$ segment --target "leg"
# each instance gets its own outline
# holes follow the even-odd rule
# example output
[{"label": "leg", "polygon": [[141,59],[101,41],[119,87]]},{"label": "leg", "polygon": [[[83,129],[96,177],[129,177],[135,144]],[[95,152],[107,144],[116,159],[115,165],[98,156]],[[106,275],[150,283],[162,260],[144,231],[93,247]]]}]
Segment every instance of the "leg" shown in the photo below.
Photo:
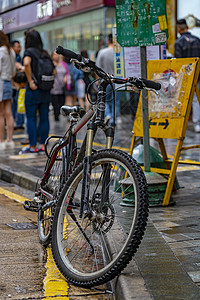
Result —
[{"label": "leg", "polygon": [[12,103],[12,111],[14,120],[15,120],[17,112],[17,101],[16,103],[17,99],[17,95],[16,97],[17,91],[18,90],[13,89],[12,94],[12,100],[13,98]]},{"label": "leg", "polygon": [[82,98],[78,98],[78,101],[81,108],[84,108],[85,107],[84,103],[84,99]]},{"label": "leg", "polygon": [[47,138],[48,138],[49,130],[49,103],[47,102],[43,103],[42,102],[39,106],[39,128],[40,142],[40,146],[43,147]]},{"label": "leg", "polygon": [[106,98],[105,109],[105,118],[111,117],[110,102],[113,96],[112,95],[112,89],[111,85],[108,85],[106,89],[106,94],[107,94]]},{"label": "leg", "polygon": [[4,109],[4,101],[1,101],[0,104],[0,143],[4,142],[5,134],[5,124]]},{"label": "leg", "polygon": [[52,104],[54,111],[54,115],[55,121],[58,121],[59,119],[59,95],[51,95],[52,100]]},{"label": "leg", "polygon": [[59,107],[59,111],[58,116],[60,114],[60,110],[61,108],[64,104],[65,103],[65,99],[64,94],[60,95],[59,96],[59,101],[58,99]]},{"label": "leg", "polygon": [[[121,123],[120,112],[120,97],[121,93],[119,92],[115,92],[115,122],[119,125]],[[114,106],[114,103],[113,104]]]},{"label": "leg", "polygon": [[4,112],[6,121],[7,129],[7,142],[11,142],[13,137],[14,123],[14,117],[13,119],[12,109],[11,100],[4,100]]},{"label": "leg", "polygon": [[37,132],[36,117],[37,107],[38,105],[36,101],[34,103],[34,95],[36,91],[28,91],[30,90],[26,91],[25,100],[26,117],[27,123],[27,131],[29,138],[29,143],[32,148],[36,147],[37,141]]},{"label": "leg", "polygon": [[73,106],[74,104],[74,95],[67,95],[65,98],[65,105],[68,105]]},{"label": "leg", "polygon": [[24,124],[24,114],[20,113],[18,113],[18,101],[19,91],[17,91],[15,97],[16,108],[16,112],[15,117],[14,116],[16,128],[22,127]]},{"label": "leg", "polygon": [[[193,98],[192,109],[192,119],[194,126],[195,133],[196,132],[200,132],[200,108],[199,103],[196,93],[196,91]],[[200,85],[200,80],[197,84],[198,84],[198,89]]]},{"label": "leg", "polygon": [[85,82],[81,79],[79,79],[78,82],[77,95],[79,104],[81,108],[84,108],[85,106],[84,100],[85,92]]}]

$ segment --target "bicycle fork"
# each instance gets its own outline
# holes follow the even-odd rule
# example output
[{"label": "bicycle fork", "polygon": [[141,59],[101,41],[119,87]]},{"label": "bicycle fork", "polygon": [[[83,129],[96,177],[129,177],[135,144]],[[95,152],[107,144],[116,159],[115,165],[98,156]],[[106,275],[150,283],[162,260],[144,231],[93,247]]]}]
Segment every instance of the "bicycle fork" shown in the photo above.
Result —
[{"label": "bicycle fork", "polygon": [[[87,133],[86,148],[84,160],[83,175],[83,180],[81,198],[80,214],[80,218],[88,216],[90,219],[90,215],[91,213],[89,207],[89,197],[90,185],[92,166],[92,147],[94,138],[97,128],[97,126],[93,120],[91,120],[88,126]],[[105,202],[108,202],[109,194],[109,192],[110,169],[111,169],[107,162],[106,163],[102,165],[102,181],[103,181],[101,197],[100,201],[101,208]],[[114,134],[114,131],[112,127],[108,127],[105,129],[106,141],[106,148],[111,150],[112,146]]]}]

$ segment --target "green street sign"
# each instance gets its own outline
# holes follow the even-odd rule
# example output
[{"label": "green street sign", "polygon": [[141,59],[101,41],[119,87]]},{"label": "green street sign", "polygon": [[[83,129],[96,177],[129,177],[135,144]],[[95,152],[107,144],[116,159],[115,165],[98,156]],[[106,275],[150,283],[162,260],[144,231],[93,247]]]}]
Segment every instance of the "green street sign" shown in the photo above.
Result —
[{"label": "green street sign", "polygon": [[166,4],[165,0],[115,0],[116,12],[117,34],[117,42],[123,47],[136,46],[140,46],[161,45],[167,42],[168,34],[167,23],[166,8]]}]

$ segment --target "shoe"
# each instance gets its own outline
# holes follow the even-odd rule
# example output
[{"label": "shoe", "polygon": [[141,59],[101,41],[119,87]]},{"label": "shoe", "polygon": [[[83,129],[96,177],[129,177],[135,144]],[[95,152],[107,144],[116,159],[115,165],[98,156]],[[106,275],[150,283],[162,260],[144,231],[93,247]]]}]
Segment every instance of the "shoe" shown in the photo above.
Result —
[{"label": "shoe", "polygon": [[194,125],[194,130],[197,134],[198,133],[200,132],[200,125],[196,124],[198,125]]},{"label": "shoe", "polygon": [[22,149],[19,153],[21,156],[21,154],[34,153],[39,153],[39,152],[38,148],[32,148],[29,146],[23,148]]},{"label": "shoe", "polygon": [[5,150],[6,146],[5,147],[5,142],[0,142],[0,150]]},{"label": "shoe", "polygon": [[8,141],[10,142],[6,141],[5,143],[5,147],[8,149],[12,149],[15,148],[15,144],[14,141]]},{"label": "shoe", "polygon": [[41,147],[39,147],[38,150],[40,153],[44,153],[45,151],[45,147],[43,146]]}]

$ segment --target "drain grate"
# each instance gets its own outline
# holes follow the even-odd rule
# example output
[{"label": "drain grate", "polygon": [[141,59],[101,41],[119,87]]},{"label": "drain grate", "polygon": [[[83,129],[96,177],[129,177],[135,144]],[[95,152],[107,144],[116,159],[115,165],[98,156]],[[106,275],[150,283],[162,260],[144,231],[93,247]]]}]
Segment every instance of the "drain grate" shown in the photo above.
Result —
[{"label": "drain grate", "polygon": [[36,225],[32,223],[24,222],[26,223],[11,223],[6,225],[16,230],[24,230],[37,229],[37,225]]}]

